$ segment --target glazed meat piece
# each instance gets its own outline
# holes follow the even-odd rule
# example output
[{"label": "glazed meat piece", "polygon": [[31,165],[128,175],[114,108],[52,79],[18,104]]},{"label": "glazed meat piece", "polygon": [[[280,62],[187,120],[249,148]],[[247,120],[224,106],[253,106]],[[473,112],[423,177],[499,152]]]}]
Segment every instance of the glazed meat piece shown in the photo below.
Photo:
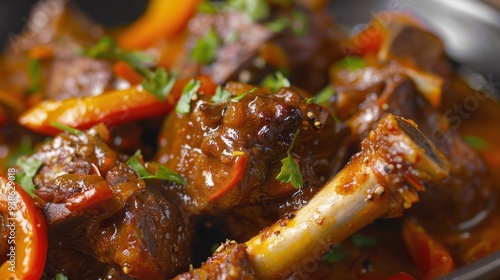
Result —
[{"label": "glazed meat piece", "polygon": [[106,263],[117,265],[125,275],[142,279],[162,279],[176,275],[186,269],[190,264],[192,232],[188,226],[188,222],[179,211],[176,206],[169,202],[158,187],[147,186],[146,191],[136,192],[128,199],[124,209],[115,215],[102,221],[100,227],[88,236],[91,246],[98,258]]},{"label": "glazed meat piece", "polygon": [[[61,100],[69,98],[100,95],[103,91],[116,88],[117,79],[113,75],[111,62],[81,56],[80,50],[85,47],[94,43],[102,34],[102,27],[87,18],[75,8],[71,9],[67,3],[61,1],[51,0],[49,1],[41,1],[36,4],[29,18],[25,30],[18,36],[11,38],[10,51],[12,55],[7,56],[6,63],[10,63],[14,67],[20,63],[30,61],[38,63],[44,75],[40,75],[41,81],[37,89],[29,89],[43,93],[47,99]],[[22,83],[33,85],[33,77],[28,76],[22,79]],[[11,81],[21,82],[20,78],[15,77],[16,73],[12,73]]]},{"label": "glazed meat piece", "polygon": [[[108,147],[107,143],[110,138],[109,132],[104,125],[99,125],[86,132],[70,133],[62,133],[40,147],[27,161],[40,161],[42,165],[34,179],[35,187],[35,200],[40,203],[47,220],[51,237],[50,251],[61,252],[72,250],[86,255],[90,258],[89,263],[105,263],[110,275],[129,276],[142,279],[171,277],[186,269],[190,263],[191,251],[192,229],[189,225],[188,216],[181,212],[175,204],[171,203],[162,191],[159,182],[139,180],[139,175],[126,164],[127,156],[119,154]],[[49,265],[55,273],[68,265],[49,258]],[[70,265],[76,261],[69,258],[66,262]],[[100,272],[105,275],[105,271]]]},{"label": "glazed meat piece", "polygon": [[[209,96],[199,96],[190,113],[185,115],[173,114],[167,120],[160,139],[160,145],[157,161],[185,176],[188,183],[187,187],[171,186],[179,200],[194,212],[204,211],[219,213],[234,209],[266,202],[275,199],[294,196],[304,193],[313,194],[321,184],[333,176],[344,163],[346,152],[345,140],[349,132],[343,124],[335,122],[326,110],[315,104],[308,104],[295,88],[283,88],[274,94],[267,89],[259,88],[252,92],[253,86],[230,82],[226,87],[228,91],[239,98],[232,98],[220,103],[211,102]],[[287,158],[289,149],[300,169],[304,182],[303,189],[297,190],[289,183],[283,183],[276,179],[282,166],[281,160]],[[298,132],[294,145],[294,136]],[[325,145],[331,148],[324,150]]]},{"label": "glazed meat piece", "polygon": [[253,267],[246,251],[247,247],[243,244],[236,244],[238,243],[228,241],[220,246],[212,257],[209,257],[207,261],[203,263],[201,269],[190,269],[189,272],[184,273],[174,278],[176,280],[203,280],[216,279],[239,280],[250,280],[257,279]]},{"label": "glazed meat piece", "polygon": [[200,73],[210,75],[217,84],[229,81],[239,81],[245,83],[258,84],[267,74],[273,74],[277,71],[284,71],[293,83],[311,92],[319,92],[328,82],[328,66],[342,57],[340,41],[346,37],[339,27],[335,25],[330,15],[324,12],[318,12],[313,15],[305,11],[280,9],[266,21],[271,22],[285,19],[292,23],[292,27],[286,28],[283,32],[275,33],[264,23],[250,21],[246,16],[236,12],[223,11],[213,14],[198,14],[189,23],[189,36],[187,40],[185,53],[191,54],[198,41],[203,39],[213,30],[220,43],[213,60],[197,62],[189,55],[180,59],[174,67],[178,71],[183,75],[190,77]]}]

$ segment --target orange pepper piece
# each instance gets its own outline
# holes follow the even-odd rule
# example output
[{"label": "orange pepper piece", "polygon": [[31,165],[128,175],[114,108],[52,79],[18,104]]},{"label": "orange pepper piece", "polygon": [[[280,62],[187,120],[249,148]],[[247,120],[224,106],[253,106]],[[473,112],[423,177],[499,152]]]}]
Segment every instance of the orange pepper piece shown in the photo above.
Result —
[{"label": "orange pepper piece", "polygon": [[145,13],[137,20],[118,35],[117,41],[119,46],[124,49],[144,49],[150,47],[156,43],[159,39],[163,38],[167,39],[175,36],[184,28],[189,20],[195,13],[199,0],[185,0],[181,1],[175,0],[151,0]]}]

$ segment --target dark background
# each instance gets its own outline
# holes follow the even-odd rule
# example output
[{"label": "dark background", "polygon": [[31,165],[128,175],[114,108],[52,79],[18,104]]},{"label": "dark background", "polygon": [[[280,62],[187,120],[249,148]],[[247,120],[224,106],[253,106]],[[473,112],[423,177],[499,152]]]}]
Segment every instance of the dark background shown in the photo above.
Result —
[{"label": "dark background", "polygon": [[[147,4],[148,0],[72,0],[71,2],[75,4],[86,13],[90,15],[94,19],[99,22],[108,26],[120,26],[131,22],[143,13]],[[9,33],[19,33],[26,22],[31,8],[34,3],[39,2],[36,0],[0,0],[0,45],[3,46],[8,42],[7,37]]]},{"label": "dark background", "polygon": [[[445,41],[447,51],[451,58],[459,64],[469,67],[472,71],[482,74],[486,80],[500,88],[500,13],[499,9],[500,0],[467,1],[463,0],[332,0],[330,7],[339,22],[349,27],[353,27],[369,21],[375,11],[388,9],[395,3],[401,5],[404,10],[414,14],[422,20]],[[146,7],[148,0],[71,0],[72,4],[76,5],[92,18],[100,23],[110,27],[124,25],[131,22],[142,14]],[[0,46],[4,46],[7,42],[7,34],[12,33],[18,33],[27,20],[30,8],[37,0],[0,0]]]}]

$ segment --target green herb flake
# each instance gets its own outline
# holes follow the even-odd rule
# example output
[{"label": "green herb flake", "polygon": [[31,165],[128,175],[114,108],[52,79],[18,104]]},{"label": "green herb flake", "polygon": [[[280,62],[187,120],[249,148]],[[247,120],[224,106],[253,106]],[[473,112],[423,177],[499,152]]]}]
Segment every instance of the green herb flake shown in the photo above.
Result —
[{"label": "green herb flake", "polygon": [[186,181],[184,177],[176,173],[162,165],[162,164],[151,162],[158,167],[156,174],[150,173],[141,163],[138,158],[141,154],[141,150],[137,150],[126,162],[129,167],[139,174],[139,179],[156,179],[172,181],[178,183],[182,185],[186,185]]},{"label": "green herb flake", "polygon": [[335,93],[335,89],[330,85],[326,87],[317,94],[315,98],[314,103],[325,106],[328,106],[329,104],[330,99]]},{"label": "green herb flake", "polygon": [[30,59],[29,62],[28,67],[28,71],[30,83],[30,87],[28,91],[32,93],[40,91],[42,82],[41,65],[41,64],[40,60],[36,59]]},{"label": "green herb flake", "polygon": [[83,49],[79,52],[83,55],[93,58],[108,58],[106,59],[113,58],[119,51],[119,50],[114,40],[109,36],[104,36],[100,38],[100,39],[95,45],[91,47],[86,49]]},{"label": "green herb flake", "polygon": [[217,51],[221,44],[221,41],[214,29],[210,29],[205,36],[198,39],[194,48],[190,56],[196,61],[203,64],[209,64],[216,59]]},{"label": "green herb flake", "polygon": [[67,278],[63,273],[57,273],[55,277],[55,280],[68,280],[68,276]]},{"label": "green herb flake", "polygon": [[34,196],[33,192],[35,188],[33,181],[34,177],[42,165],[44,163],[40,160],[31,158],[24,157],[20,157],[15,164],[20,167],[22,171],[15,175],[15,182],[22,186],[33,198]]},{"label": "green herb flake", "polygon": [[231,44],[235,43],[238,39],[239,38],[239,34],[238,34],[237,30],[232,30],[227,36],[224,41],[225,41],[226,44]]},{"label": "green herb flake", "polygon": [[332,264],[340,261],[347,257],[348,255],[344,250],[344,244],[340,243],[342,244],[340,244],[331,250],[330,250],[321,257],[321,260],[325,261]]},{"label": "green herb flake", "polygon": [[254,93],[257,88],[254,88],[245,93],[237,96],[230,100],[237,102],[243,99],[246,95],[250,93]]},{"label": "green herb flake", "polygon": [[278,33],[282,32],[282,31],[291,26],[291,22],[288,18],[284,17],[279,17],[274,20],[266,24],[267,30],[268,28],[271,32]]},{"label": "green herb flake", "polygon": [[149,69],[156,61],[155,57],[147,53],[134,51],[132,52],[124,51],[119,48],[111,37],[107,36],[103,36],[98,42],[97,44],[87,49],[82,50],[79,52],[83,55],[94,58],[122,61],[126,63],[135,71],[144,77],[142,84],[143,88],[154,96],[159,100],[163,102],[169,94],[175,83],[176,79],[163,68],[159,68],[154,71]]},{"label": "green herb flake", "polygon": [[163,102],[169,94],[173,87],[175,83],[176,79],[171,75],[169,75],[167,71],[163,68],[159,68],[145,79],[142,84],[143,88],[155,96],[159,101]]},{"label": "green herb flake", "polygon": [[307,15],[303,12],[299,10],[294,10],[292,14],[293,18],[292,25],[292,29],[294,36],[298,37],[302,37],[306,35],[309,27],[309,23]]},{"label": "green herb flake", "polygon": [[479,151],[481,151],[487,149],[488,145],[488,143],[484,140],[476,136],[470,135],[468,135],[463,137],[463,141],[471,147]]},{"label": "green herb flake", "polygon": [[83,132],[80,130],[70,127],[58,122],[52,121],[54,122],[50,122],[50,125],[53,127],[62,131],[64,131],[74,135],[79,136],[83,135]]},{"label": "green herb flake", "polygon": [[271,10],[269,5],[268,0],[231,0],[227,3],[232,7],[243,12],[245,14],[253,21],[259,21],[269,17]]},{"label": "green herb flake", "polygon": [[212,98],[211,101],[215,103],[221,103],[226,101],[231,97],[231,93],[225,89],[223,89],[220,85],[218,86],[217,86],[215,94]]},{"label": "green herb flake", "polygon": [[288,151],[288,156],[281,160],[282,166],[280,172],[277,176],[276,179],[284,183],[291,183],[294,188],[298,189],[302,188],[304,184],[300,169],[297,163],[291,154],[291,151],[298,135],[300,131],[300,128],[295,134],[291,145]]},{"label": "green herb flake", "polygon": [[378,237],[373,237],[360,234],[355,234],[350,237],[351,241],[356,248],[370,248],[374,247],[378,245],[380,241]]},{"label": "green herb flake", "polygon": [[190,112],[191,108],[191,101],[193,97],[201,86],[201,81],[193,79],[184,87],[184,88],[181,96],[176,106],[176,112],[180,114],[186,114]]},{"label": "green herb flake", "polygon": [[19,144],[11,154],[9,157],[8,162],[8,166],[11,166],[15,164],[18,158],[33,153],[33,145],[31,137],[24,135],[26,136],[22,136],[19,142]]},{"label": "green herb flake", "polygon": [[335,67],[341,70],[349,70],[354,72],[367,66],[366,62],[363,58],[355,56],[348,56],[343,59],[335,64]]},{"label": "green herb flake", "polygon": [[288,87],[292,86],[291,85],[288,79],[280,72],[276,72],[275,76],[271,75],[268,75],[262,80],[261,84],[262,86],[270,89],[274,92],[275,92],[281,88]]}]

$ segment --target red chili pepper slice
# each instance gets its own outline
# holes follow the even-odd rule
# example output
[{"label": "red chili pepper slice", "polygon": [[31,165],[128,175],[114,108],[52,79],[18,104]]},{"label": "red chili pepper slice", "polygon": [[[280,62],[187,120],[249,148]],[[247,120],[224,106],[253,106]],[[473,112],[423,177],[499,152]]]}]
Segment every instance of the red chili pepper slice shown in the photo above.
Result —
[{"label": "red chili pepper slice", "polygon": [[[46,260],[47,248],[48,246],[46,221],[42,212],[35,203],[29,194],[21,187],[8,178],[0,176],[0,210],[8,220],[4,221],[9,229],[9,234],[6,241],[9,245],[10,255],[7,261],[3,263],[0,269],[0,279],[38,279],[42,276]],[[9,171],[9,176],[12,176]]]},{"label": "red chili pepper slice", "polygon": [[[184,86],[188,83],[190,79],[178,79],[164,103],[159,100],[140,86],[136,86],[125,90],[118,90],[96,96],[81,98],[73,98],[60,101],[54,100],[47,100],[39,103],[22,114],[19,119],[20,124],[32,130],[42,134],[54,135],[60,131],[50,124],[56,122],[78,129],[87,129],[101,122],[105,124],[109,127],[131,121],[155,116],[167,114],[175,108],[175,105],[182,93]],[[195,78],[202,82],[199,92],[210,95],[214,94],[217,85],[208,77],[202,76]]]},{"label": "red chili pepper slice", "polygon": [[405,220],[403,223],[403,236],[407,247],[411,256],[420,268],[425,274],[424,279],[434,279],[447,274],[454,269],[454,263],[450,253],[448,251],[443,245],[433,238],[420,226],[409,220]]}]

